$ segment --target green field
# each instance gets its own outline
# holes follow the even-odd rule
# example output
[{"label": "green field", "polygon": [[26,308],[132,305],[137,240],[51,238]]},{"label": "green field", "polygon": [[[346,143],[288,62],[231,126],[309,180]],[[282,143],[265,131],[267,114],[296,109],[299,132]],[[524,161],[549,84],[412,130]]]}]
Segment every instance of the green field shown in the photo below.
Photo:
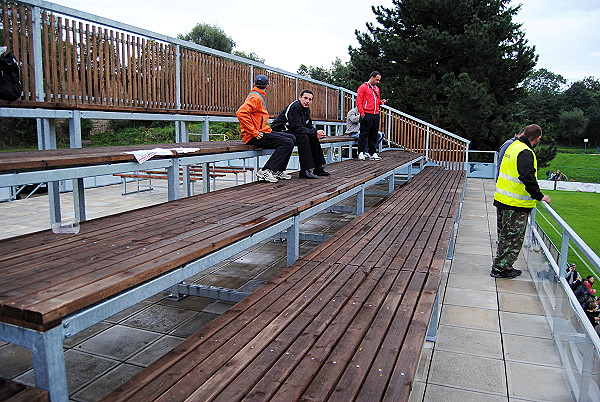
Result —
[{"label": "green field", "polygon": [[[596,193],[591,193],[543,190],[544,193],[550,196],[552,200],[550,205],[597,255],[600,255],[600,231],[597,230],[600,225],[600,194]],[[539,205],[537,212],[537,221],[540,226],[549,237],[558,249],[560,249],[561,241],[561,233],[559,233],[558,225],[554,221],[548,214],[543,206]],[[581,276],[594,275],[597,281],[594,287],[600,290],[600,278],[597,272],[592,271],[590,263],[583,260],[578,254],[578,250],[569,249],[569,262],[573,262],[577,264],[577,270]]]},{"label": "green field", "polygon": [[600,183],[600,155],[576,153],[558,153],[552,161],[550,162],[549,167],[538,169],[538,179],[546,179],[546,172],[549,168],[553,173],[558,170],[567,175],[569,181],[575,181],[593,183]]}]

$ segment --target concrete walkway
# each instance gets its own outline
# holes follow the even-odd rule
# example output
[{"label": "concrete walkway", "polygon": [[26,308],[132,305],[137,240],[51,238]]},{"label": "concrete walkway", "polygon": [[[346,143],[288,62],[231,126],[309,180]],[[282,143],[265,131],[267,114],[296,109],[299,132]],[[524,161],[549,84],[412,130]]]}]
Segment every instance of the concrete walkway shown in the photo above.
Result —
[{"label": "concrete walkway", "polygon": [[[556,350],[528,273],[515,280],[492,279],[489,273],[495,242],[495,210],[492,205],[494,185],[493,180],[469,179],[456,244],[455,257],[447,266],[447,272],[442,285],[443,305],[437,343],[426,342],[411,401],[489,401],[517,400],[536,401],[573,401],[565,381]],[[229,303],[194,297],[189,297],[179,302],[165,300],[161,293],[82,332],[64,342],[71,401],[96,401],[229,308]],[[285,264],[286,243],[264,242],[214,267],[192,279],[198,283],[251,291],[272,278]],[[166,201],[166,188],[122,197],[120,185],[86,191],[87,215],[92,218]],[[0,239],[49,227],[46,196],[29,200],[0,203],[0,214],[3,218]],[[0,342],[0,376],[32,385],[31,357],[27,349]],[[332,233],[352,219],[352,215],[337,213],[322,213],[303,223],[301,230],[314,233]],[[302,255],[313,248],[317,243],[305,242],[300,246]],[[65,210],[69,208],[71,195],[63,194]],[[367,206],[377,201],[377,197],[367,197]],[[518,268],[523,269],[523,261],[519,260]]]},{"label": "concrete walkway", "polygon": [[489,274],[496,243],[496,211],[492,204],[495,185],[494,180],[468,179],[466,195],[460,221],[454,258],[449,265],[443,288],[443,305],[436,344],[428,343],[423,353],[417,380],[411,399],[415,401],[501,401],[512,400],[539,401],[573,401],[570,390],[566,383],[563,370],[530,275],[527,271],[521,255],[515,267],[524,271],[518,279],[493,279]]}]

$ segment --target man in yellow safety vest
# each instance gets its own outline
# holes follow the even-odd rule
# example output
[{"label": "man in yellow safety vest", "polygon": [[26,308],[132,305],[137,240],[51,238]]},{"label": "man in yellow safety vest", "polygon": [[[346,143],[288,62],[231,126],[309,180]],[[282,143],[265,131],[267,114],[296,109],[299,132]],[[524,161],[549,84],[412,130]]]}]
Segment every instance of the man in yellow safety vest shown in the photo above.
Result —
[{"label": "man in yellow safety vest", "polygon": [[537,160],[533,149],[541,139],[542,131],[540,126],[532,124],[524,128],[523,135],[512,143],[507,149],[502,159],[494,196],[494,205],[497,209],[498,245],[496,256],[493,262],[490,276],[497,278],[505,278],[512,279],[522,274],[521,270],[512,268],[523,245],[528,218],[537,201],[544,201],[550,204],[550,197],[541,193],[537,180]]}]

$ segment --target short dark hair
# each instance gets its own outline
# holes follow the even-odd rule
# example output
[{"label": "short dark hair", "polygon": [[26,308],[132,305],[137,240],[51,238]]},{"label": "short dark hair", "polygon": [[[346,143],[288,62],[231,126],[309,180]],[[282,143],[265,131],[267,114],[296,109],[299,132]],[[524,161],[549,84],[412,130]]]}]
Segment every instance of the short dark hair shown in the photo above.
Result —
[{"label": "short dark hair", "polygon": [[587,279],[589,282],[589,279],[593,279],[595,277],[593,275],[589,275],[584,279]]},{"label": "short dark hair", "polygon": [[307,89],[303,89],[305,90],[302,90],[299,96],[300,97],[301,97],[306,93],[308,93],[314,96],[314,94],[311,90]]},{"label": "short dark hair", "polygon": [[381,73],[377,71],[372,71],[369,77],[370,78],[372,78],[378,76],[378,75],[381,76]]},{"label": "short dark hair", "polygon": [[526,126],[523,132],[523,136],[529,140],[531,141],[536,139],[542,135],[542,130],[540,126],[536,124],[531,124],[527,126]]}]

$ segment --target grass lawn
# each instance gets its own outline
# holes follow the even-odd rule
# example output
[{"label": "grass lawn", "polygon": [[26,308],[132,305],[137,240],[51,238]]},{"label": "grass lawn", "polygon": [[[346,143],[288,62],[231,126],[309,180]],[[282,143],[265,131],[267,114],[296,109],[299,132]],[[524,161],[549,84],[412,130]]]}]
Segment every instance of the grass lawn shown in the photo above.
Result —
[{"label": "grass lawn", "polygon": [[573,180],[583,182],[600,183],[600,155],[567,153],[558,153],[552,161],[550,162],[549,167],[538,169],[538,179],[546,179],[546,172],[549,168],[553,173],[558,170],[567,175],[569,181]]},{"label": "grass lawn", "polygon": [[[596,193],[591,193],[543,190],[543,192],[551,197],[552,201],[550,205],[597,255],[600,255],[600,231],[597,230],[600,225],[600,194]],[[545,211],[544,207],[540,206],[537,211],[537,221],[544,231],[550,238],[557,248],[560,249],[561,243],[561,235],[555,222]],[[591,264],[583,260],[577,250],[569,249],[569,262],[576,262],[579,274],[583,277],[590,275],[594,275],[597,280],[594,288],[600,288],[600,278],[597,272],[592,271]],[[547,220],[542,217],[545,216]]]}]

